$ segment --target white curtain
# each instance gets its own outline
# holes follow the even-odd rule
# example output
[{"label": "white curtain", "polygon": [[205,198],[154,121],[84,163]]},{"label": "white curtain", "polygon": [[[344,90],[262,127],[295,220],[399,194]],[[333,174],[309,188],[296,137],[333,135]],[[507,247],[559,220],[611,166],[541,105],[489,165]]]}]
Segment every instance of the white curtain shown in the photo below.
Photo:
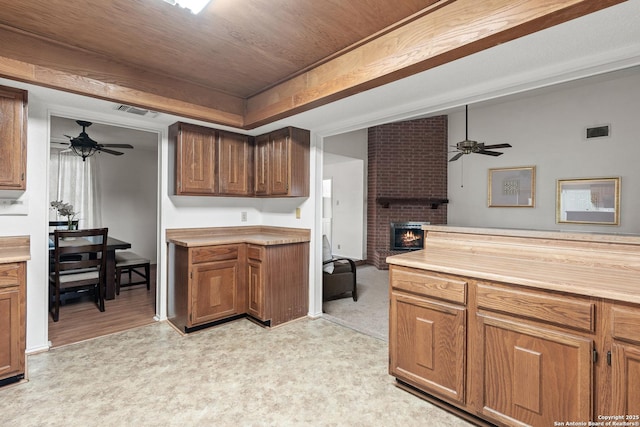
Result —
[{"label": "white curtain", "polygon": [[69,150],[62,150],[57,153],[52,149],[51,161],[57,163],[57,167],[51,166],[52,172],[57,170],[56,182],[56,192],[50,195],[51,201],[58,200],[71,204],[78,213],[76,217],[79,221],[79,228],[83,229],[101,227],[102,223],[100,203],[100,192],[98,180],[98,160],[94,157],[87,157],[84,162],[82,158]]}]

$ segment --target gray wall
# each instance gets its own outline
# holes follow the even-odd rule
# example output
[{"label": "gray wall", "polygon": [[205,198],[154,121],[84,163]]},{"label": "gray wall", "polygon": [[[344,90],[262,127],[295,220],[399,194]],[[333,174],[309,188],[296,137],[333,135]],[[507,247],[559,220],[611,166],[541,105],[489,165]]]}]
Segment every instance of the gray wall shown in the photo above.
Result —
[{"label": "gray wall", "polygon": [[[474,105],[469,107],[469,139],[490,144],[509,143],[514,147],[501,150],[504,154],[499,157],[470,154],[455,162],[449,163],[449,196],[448,221],[450,225],[557,230],[575,230],[614,233],[640,233],[640,198],[637,190],[640,183],[640,169],[637,165],[640,158],[640,150],[638,114],[640,110],[640,74],[624,72],[609,81],[601,78],[550,90],[519,100]],[[621,177],[620,226],[556,223],[556,180],[588,177]],[[499,208],[487,206],[487,181],[489,168],[514,167],[535,166],[537,170],[535,208]],[[464,138],[464,111],[449,116],[449,143],[453,145]],[[587,140],[584,136],[585,128],[603,124],[611,124],[611,137]]]}]

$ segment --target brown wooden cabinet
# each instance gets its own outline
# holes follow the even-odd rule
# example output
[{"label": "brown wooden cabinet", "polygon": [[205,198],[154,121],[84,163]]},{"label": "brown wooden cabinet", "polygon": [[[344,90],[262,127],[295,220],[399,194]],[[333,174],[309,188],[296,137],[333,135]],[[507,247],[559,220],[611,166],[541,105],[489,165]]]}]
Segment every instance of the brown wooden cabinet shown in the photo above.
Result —
[{"label": "brown wooden cabinet", "polygon": [[308,273],[309,245],[307,241],[301,243],[294,243],[263,246],[248,244],[248,269],[249,299],[248,314],[271,327],[308,315]]},{"label": "brown wooden cabinet", "polygon": [[[639,417],[640,413],[640,311],[632,307],[621,304],[614,304],[611,308],[611,333],[612,343],[609,358],[612,389],[612,404],[610,410],[610,414],[620,414]],[[622,421],[640,423],[640,418],[630,418]]]},{"label": "brown wooden cabinet", "polygon": [[216,134],[214,129],[183,123],[176,123],[169,128],[170,141],[175,141],[176,167],[176,194],[185,195],[216,195],[218,184],[215,169],[217,152],[215,144]]},{"label": "brown wooden cabinet", "polygon": [[173,285],[170,290],[169,307],[169,319],[180,329],[186,331],[205,324],[244,313],[246,302],[246,288],[243,271],[244,261],[244,245],[221,245],[204,247],[188,248],[175,245],[173,280]]},{"label": "brown wooden cabinet", "polygon": [[390,333],[389,337],[390,359],[389,366],[391,374],[415,386],[439,396],[463,403],[465,399],[466,347],[466,283],[462,281],[411,269],[393,267],[390,272],[391,293],[390,308]]},{"label": "brown wooden cabinet", "polygon": [[289,197],[309,197],[309,148],[310,140],[309,131],[290,127],[253,138],[247,135],[178,122],[169,127],[169,138],[175,148],[175,193],[179,195],[238,196]]},{"label": "brown wooden cabinet", "polygon": [[219,189],[218,193],[221,195],[227,195],[248,196],[253,194],[253,170],[252,166],[253,150],[249,136],[225,131],[217,131]]},{"label": "brown wooden cabinet", "polygon": [[26,167],[27,145],[27,91],[18,89],[0,86],[0,189],[19,190],[26,190]]},{"label": "brown wooden cabinet", "polygon": [[175,192],[179,195],[240,196],[249,196],[253,194],[252,183],[252,164],[253,148],[249,136],[226,131],[178,122],[172,125],[169,130],[170,140],[175,143],[175,154],[176,158],[175,173]]},{"label": "brown wooden cabinet", "polygon": [[271,245],[260,245],[248,243],[191,247],[170,244],[170,257],[174,259],[171,266],[172,274],[169,289],[168,319],[181,330],[187,332],[196,327],[246,314],[268,326],[274,326],[308,315],[308,272],[309,246],[308,242]]},{"label": "brown wooden cabinet", "polygon": [[0,264],[0,384],[7,381],[19,380],[25,376],[26,316],[25,312],[26,304],[25,292],[26,282],[26,262]]},{"label": "brown wooden cabinet", "polygon": [[309,131],[292,127],[290,127],[255,137],[255,195],[260,196],[299,197],[309,197],[309,158],[310,136]]},{"label": "brown wooden cabinet", "polygon": [[482,364],[482,370],[475,369],[471,374],[476,376],[478,395],[476,400],[483,415],[488,419],[509,425],[515,422],[536,426],[551,425],[558,420],[592,420],[592,382],[593,364],[592,360],[593,340],[573,334],[554,331],[520,320],[478,315],[480,331],[476,336],[479,340],[477,357],[478,367]]},{"label": "brown wooden cabinet", "polygon": [[[599,303],[588,298],[522,289],[504,284],[478,281],[471,278],[412,268],[390,265],[390,295],[389,372],[399,380],[468,412],[500,425],[551,425],[558,420],[593,420],[594,396],[594,367],[593,354],[596,337],[595,314]],[[468,302],[467,291],[473,296]]]},{"label": "brown wooden cabinet", "polygon": [[265,320],[267,311],[265,293],[265,284],[262,264],[265,257],[265,250],[263,246],[249,244],[247,250],[248,298],[248,314],[260,320]]}]

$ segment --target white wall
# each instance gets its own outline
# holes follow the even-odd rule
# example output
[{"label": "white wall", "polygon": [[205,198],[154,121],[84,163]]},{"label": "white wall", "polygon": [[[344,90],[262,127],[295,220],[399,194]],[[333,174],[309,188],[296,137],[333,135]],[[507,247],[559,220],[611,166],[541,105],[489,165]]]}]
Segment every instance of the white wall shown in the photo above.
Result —
[{"label": "white wall", "polygon": [[158,212],[157,206],[158,192],[158,150],[151,150],[135,148],[131,150],[122,150],[125,154],[118,156],[114,156],[107,154],[100,154],[97,160],[99,164],[99,179],[101,195],[101,202],[102,224],[109,228],[109,235],[131,243],[131,250],[150,260],[153,265],[157,262],[157,248]]},{"label": "white wall", "polygon": [[331,209],[332,213],[331,240],[333,256],[340,256],[360,260],[364,259],[364,213],[365,209],[363,180],[364,176],[364,160],[341,156],[333,155],[334,160],[331,164],[324,163],[323,179],[332,178],[333,188],[331,200],[332,205]]},{"label": "white wall", "polygon": [[[640,155],[638,112],[640,108],[640,74],[634,73],[603,82],[601,78],[563,89],[548,90],[542,94],[518,100],[469,106],[469,138],[490,144],[509,143],[514,147],[500,150],[505,154],[499,157],[471,154],[449,164],[449,188],[448,223],[452,225],[521,228],[551,230],[576,230],[612,233],[640,233],[640,198],[637,191],[640,181],[640,169],[637,165]],[[570,224],[556,224],[556,180],[587,177],[621,177],[620,226]],[[489,168],[513,167],[536,166],[536,199],[534,208],[487,208],[487,177]],[[453,145],[464,138],[464,111],[449,116],[449,143]],[[585,140],[585,128],[602,124],[611,124],[611,137]]]},{"label": "white wall", "polygon": [[367,195],[366,190],[368,158],[368,144],[367,129],[364,129],[324,138],[323,179],[332,178],[332,236],[331,241],[333,254],[359,260],[366,259],[366,217]]}]

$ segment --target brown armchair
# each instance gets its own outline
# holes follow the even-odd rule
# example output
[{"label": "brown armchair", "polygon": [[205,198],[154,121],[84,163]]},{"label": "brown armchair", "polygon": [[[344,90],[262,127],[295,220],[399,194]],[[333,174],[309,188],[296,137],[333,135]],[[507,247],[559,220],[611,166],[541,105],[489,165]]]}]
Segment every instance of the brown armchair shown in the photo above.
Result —
[{"label": "brown armchair", "polygon": [[346,258],[336,258],[332,256],[330,245],[326,236],[323,235],[323,301],[346,297],[350,294],[355,302],[357,299],[356,266],[353,260]]}]

